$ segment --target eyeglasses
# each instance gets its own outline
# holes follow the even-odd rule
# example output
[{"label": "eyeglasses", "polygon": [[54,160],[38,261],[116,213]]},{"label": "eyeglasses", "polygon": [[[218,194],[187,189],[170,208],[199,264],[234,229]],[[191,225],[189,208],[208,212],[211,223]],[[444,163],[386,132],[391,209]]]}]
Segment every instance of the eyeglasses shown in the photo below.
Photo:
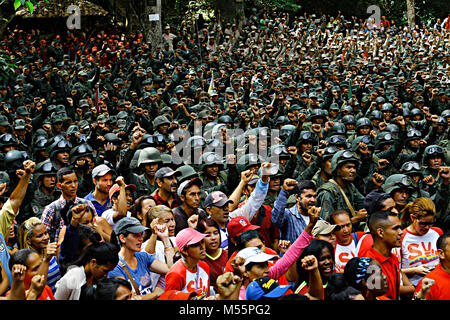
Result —
[{"label": "eyeglasses", "polygon": [[408,162],[404,164],[403,171],[408,172],[414,170],[421,170],[420,164],[416,162]]},{"label": "eyeglasses", "polygon": [[444,153],[442,148],[438,146],[434,147],[431,147],[426,151],[427,155],[438,154],[442,154]]}]

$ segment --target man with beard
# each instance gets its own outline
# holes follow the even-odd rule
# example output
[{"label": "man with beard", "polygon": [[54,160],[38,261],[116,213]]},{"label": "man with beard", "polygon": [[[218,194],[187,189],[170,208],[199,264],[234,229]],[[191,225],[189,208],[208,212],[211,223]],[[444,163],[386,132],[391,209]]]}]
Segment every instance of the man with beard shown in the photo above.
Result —
[{"label": "man with beard", "polygon": [[157,205],[164,205],[172,209],[178,207],[179,205],[178,199],[176,194],[178,186],[177,177],[181,175],[181,171],[175,171],[168,167],[163,167],[157,170],[155,174],[155,179],[158,187],[151,195],[155,200]]},{"label": "man with beard", "polygon": [[208,217],[208,215],[204,210],[200,208],[202,191],[201,193],[202,180],[197,177],[193,177],[195,178],[184,180],[178,187],[177,194],[181,202],[180,206],[173,209],[172,210],[174,214],[175,222],[175,234],[189,226],[188,220],[195,221],[200,221],[200,220]]},{"label": "man with beard", "polygon": [[95,208],[98,216],[101,216],[104,211],[111,207],[109,192],[113,184],[113,176],[116,172],[111,168],[103,163],[92,170],[92,179],[95,186],[95,189],[88,194],[84,199],[91,201]]},{"label": "man with beard", "polygon": [[[284,180],[282,188],[274,204],[271,221],[280,231],[282,240],[287,240],[293,243],[303,231],[309,223],[309,217],[308,212],[316,206],[316,186],[312,181],[306,180],[299,182],[289,178]],[[286,208],[287,200],[289,197],[289,192],[295,190],[295,194],[296,204],[290,208]]]},{"label": "man with beard", "polygon": [[320,216],[326,221],[330,213],[336,210],[344,210],[351,213],[351,222],[356,230],[358,224],[362,230],[363,226],[359,223],[364,221],[367,217],[367,211],[363,207],[364,201],[364,197],[353,184],[355,180],[356,175],[360,161],[358,156],[355,153],[348,150],[340,150],[334,154],[331,160],[331,172],[334,176],[317,189],[317,203],[322,209]]},{"label": "man with beard", "polygon": [[42,162],[37,165],[34,174],[34,179],[40,185],[36,188],[31,204],[32,215],[36,217],[40,218],[45,206],[51,203],[56,200],[60,196],[60,192],[56,187],[56,174],[58,170],[50,160],[47,160]]}]

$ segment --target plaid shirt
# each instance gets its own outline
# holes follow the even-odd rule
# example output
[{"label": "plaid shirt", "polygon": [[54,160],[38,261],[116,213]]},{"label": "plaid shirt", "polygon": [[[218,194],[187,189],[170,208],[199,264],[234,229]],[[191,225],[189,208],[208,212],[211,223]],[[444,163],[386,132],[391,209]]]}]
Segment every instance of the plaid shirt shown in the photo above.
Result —
[{"label": "plaid shirt", "polygon": [[[51,228],[53,220],[56,210],[57,206],[62,208],[66,205],[66,201],[61,194],[61,197],[45,207],[41,217],[41,222],[45,225],[48,232],[51,232]],[[82,198],[76,197],[73,204],[75,204],[87,201],[88,205],[92,208],[95,216],[97,216],[95,208],[91,201]],[[61,217],[58,229],[57,228],[56,234],[50,234],[51,241],[56,241],[55,236],[59,235],[60,230],[63,228],[64,224],[62,217]]]}]

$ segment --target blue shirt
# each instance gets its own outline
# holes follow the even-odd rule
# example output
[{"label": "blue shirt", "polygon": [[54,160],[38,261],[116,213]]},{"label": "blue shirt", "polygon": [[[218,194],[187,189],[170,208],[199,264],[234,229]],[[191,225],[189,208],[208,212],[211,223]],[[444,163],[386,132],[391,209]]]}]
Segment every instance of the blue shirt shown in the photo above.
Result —
[{"label": "blue shirt", "polygon": [[2,234],[0,232],[0,261],[9,279],[9,283],[12,284],[12,277],[11,272],[9,268],[9,264],[10,256],[7,247],[6,243]]},{"label": "blue shirt", "polygon": [[[135,270],[131,269],[123,259],[119,257],[120,262],[124,263],[139,289],[141,295],[150,294],[152,291],[151,273],[150,268],[154,261],[155,260],[154,256],[146,252],[136,252],[135,256],[137,260],[137,266]],[[121,267],[119,263],[108,275],[109,278],[114,277],[122,277],[128,281],[133,286],[125,270]]]},{"label": "blue shirt", "polygon": [[111,203],[109,197],[108,198],[104,205],[102,205],[93,197],[92,192],[92,191],[84,198],[87,200],[91,201],[96,210],[97,215],[101,217],[102,213],[111,207]]}]

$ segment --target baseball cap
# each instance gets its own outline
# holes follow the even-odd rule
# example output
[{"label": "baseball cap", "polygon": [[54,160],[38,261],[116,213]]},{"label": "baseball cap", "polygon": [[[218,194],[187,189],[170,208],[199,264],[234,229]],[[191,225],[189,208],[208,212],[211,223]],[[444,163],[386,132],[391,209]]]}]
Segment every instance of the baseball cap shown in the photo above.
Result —
[{"label": "baseball cap", "polygon": [[202,180],[198,177],[194,177],[194,178],[183,181],[179,186],[177,191],[177,195],[180,197],[184,189],[193,186],[191,185],[196,185],[200,187],[202,186]]},{"label": "baseball cap", "polygon": [[201,241],[206,235],[201,233],[196,230],[192,228],[186,228],[179,231],[179,232],[176,236],[176,245],[177,247],[180,251],[187,246],[195,244]]},{"label": "baseball cap", "polygon": [[163,167],[159,169],[158,169],[155,174],[155,179],[161,179],[166,177],[170,177],[175,174],[178,176],[182,175],[181,174],[181,172],[177,170],[174,170],[169,167]]},{"label": "baseball cap", "polygon": [[229,238],[233,238],[238,236],[242,234],[245,231],[252,230],[256,230],[260,228],[260,226],[254,225],[251,224],[248,220],[248,219],[242,216],[238,216],[230,220],[227,226],[227,230],[228,232]]},{"label": "baseball cap", "polygon": [[247,288],[246,293],[246,300],[258,300],[263,297],[270,298],[278,298],[284,295],[291,287],[290,285],[281,285],[275,280],[268,277],[262,277],[251,282]]},{"label": "baseball cap", "polygon": [[205,198],[205,202],[204,203],[205,207],[215,206],[218,207],[222,207],[226,204],[234,202],[233,201],[228,199],[228,198],[223,192],[219,191],[213,191]]},{"label": "baseball cap", "polygon": [[250,185],[255,185],[259,179],[259,176],[257,175],[253,175],[251,179],[247,184]]},{"label": "baseball cap", "polygon": [[167,290],[169,291],[165,291],[157,300],[190,300],[197,295],[196,294],[196,293],[192,291],[193,292],[184,292],[176,290]]},{"label": "baseball cap", "polygon": [[337,231],[341,228],[340,227],[339,225],[333,225],[324,220],[318,220],[315,225],[312,231],[312,234],[313,236],[322,235],[328,234],[335,230]]},{"label": "baseball cap", "polygon": [[115,172],[115,170],[104,164],[103,164],[96,166],[92,171],[92,178],[102,177],[103,176],[110,172],[116,173]]},{"label": "baseball cap", "polygon": [[114,228],[114,232],[118,235],[122,234],[126,232],[132,233],[135,234],[143,232],[149,229],[150,228],[145,227],[141,224],[137,218],[131,217],[122,217],[117,223]]},{"label": "baseball cap", "polygon": [[[109,192],[109,196],[110,200],[111,198],[114,194],[115,193],[120,190],[120,186],[117,184],[115,184],[110,188]],[[134,184],[130,184],[125,186],[125,189],[129,189],[132,191],[130,192],[134,192],[138,189],[137,188]]]},{"label": "baseball cap", "polygon": [[244,258],[245,260],[244,266],[246,266],[250,263],[258,263],[267,262],[278,258],[278,256],[276,255],[271,255],[267,254],[262,251],[257,247],[248,247],[243,249],[238,252],[237,256]]}]

